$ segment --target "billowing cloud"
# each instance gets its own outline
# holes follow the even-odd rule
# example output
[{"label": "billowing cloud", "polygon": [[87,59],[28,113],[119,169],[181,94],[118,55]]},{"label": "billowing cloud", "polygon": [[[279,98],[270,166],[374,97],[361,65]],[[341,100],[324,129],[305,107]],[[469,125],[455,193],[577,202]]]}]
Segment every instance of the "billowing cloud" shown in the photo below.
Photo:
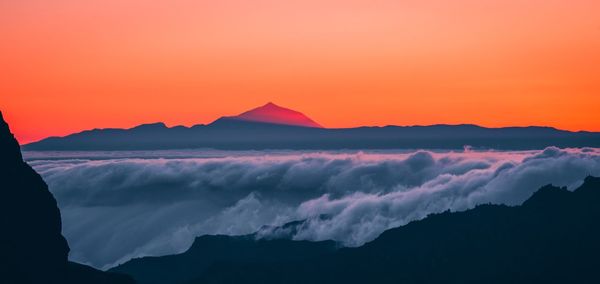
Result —
[{"label": "billowing cloud", "polygon": [[[551,147],[540,151],[500,152],[495,151],[435,152],[425,151],[403,152],[384,151],[376,152],[225,152],[197,151],[157,152],[83,153],[26,153],[29,162],[44,178],[58,201],[63,217],[63,231],[71,247],[71,259],[101,268],[106,268],[134,257],[178,253],[188,248],[196,235],[208,234],[225,234],[234,235],[252,233],[266,225],[277,226],[293,220],[308,220],[293,232],[293,239],[323,240],[332,239],[348,246],[357,246],[374,239],[385,230],[446,210],[465,210],[483,203],[520,204],[541,186],[549,183],[573,188],[580,184],[586,175],[600,175],[600,149],[560,149]],[[271,231],[264,230],[259,235],[268,237]]]}]

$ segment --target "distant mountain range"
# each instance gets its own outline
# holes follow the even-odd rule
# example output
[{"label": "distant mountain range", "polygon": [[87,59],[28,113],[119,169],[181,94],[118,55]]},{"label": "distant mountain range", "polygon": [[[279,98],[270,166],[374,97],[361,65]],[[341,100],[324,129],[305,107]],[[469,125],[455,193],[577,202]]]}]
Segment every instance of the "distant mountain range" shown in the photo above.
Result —
[{"label": "distant mountain range", "polygon": [[24,150],[144,150],[167,149],[204,148],[246,150],[277,149],[461,149],[467,145],[475,148],[498,149],[540,149],[548,146],[567,147],[600,147],[600,132],[571,132],[548,127],[519,127],[487,128],[469,124],[459,125],[404,126],[367,127],[330,129],[324,128],[313,120],[299,112],[269,103],[236,116],[222,117],[207,125],[183,126],[167,127],[164,123],[144,124],[128,129],[94,129],[62,137],[52,137],[22,146]]},{"label": "distant mountain range", "polygon": [[[131,275],[139,284],[212,283],[260,283],[264,284],[285,283],[535,283],[599,283],[600,227],[596,224],[600,218],[600,178],[588,177],[580,187],[573,192],[549,185],[542,188],[520,206],[484,205],[462,212],[436,214],[419,221],[386,231],[373,241],[356,248],[339,248],[331,241],[317,242],[295,241],[283,238],[261,239],[257,235],[237,236],[198,236],[190,249],[181,254],[159,257],[147,257],[135,259],[110,270]],[[284,231],[292,230],[302,222],[285,225]]]}]

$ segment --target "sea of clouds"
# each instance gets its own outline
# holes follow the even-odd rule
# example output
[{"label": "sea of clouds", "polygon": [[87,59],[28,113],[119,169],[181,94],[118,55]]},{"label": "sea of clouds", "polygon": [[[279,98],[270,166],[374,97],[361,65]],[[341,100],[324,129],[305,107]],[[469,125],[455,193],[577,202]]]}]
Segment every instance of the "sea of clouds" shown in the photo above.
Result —
[{"label": "sea of clouds", "polygon": [[482,151],[446,152],[423,151],[315,152],[258,151],[242,152],[212,151],[112,152],[24,152],[26,159],[44,178],[58,202],[63,217],[63,232],[70,244],[72,260],[106,269],[134,257],[171,254],[185,251],[197,236],[205,234],[222,234],[235,235],[252,233],[262,228],[258,237],[269,237],[270,230],[265,230],[263,226],[277,226],[294,220],[306,220],[291,237],[300,240],[335,240],[346,246],[358,246],[374,239],[385,230],[447,210],[465,210],[484,203],[519,205],[541,186],[548,184],[576,188],[588,174],[600,176],[600,149],[560,149],[552,147],[538,151]]}]

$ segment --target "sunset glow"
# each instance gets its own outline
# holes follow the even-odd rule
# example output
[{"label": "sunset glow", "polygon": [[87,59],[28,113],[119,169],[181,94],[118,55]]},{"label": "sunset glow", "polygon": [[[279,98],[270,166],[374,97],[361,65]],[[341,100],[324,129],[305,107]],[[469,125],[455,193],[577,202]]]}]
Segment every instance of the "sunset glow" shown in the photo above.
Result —
[{"label": "sunset glow", "polygon": [[590,0],[562,1],[491,1],[471,0],[449,1],[436,0],[416,1],[198,1],[182,0],[160,1],[131,1],[22,0],[0,2],[0,108],[20,142],[24,143],[55,135],[64,135],[90,128],[130,127],[143,123],[162,121],[170,126],[209,123],[222,116],[236,115],[269,102],[300,111],[325,127],[350,127],[366,125],[412,125],[472,123],[490,127],[535,125],[552,126],[562,129],[600,131],[600,1]]}]

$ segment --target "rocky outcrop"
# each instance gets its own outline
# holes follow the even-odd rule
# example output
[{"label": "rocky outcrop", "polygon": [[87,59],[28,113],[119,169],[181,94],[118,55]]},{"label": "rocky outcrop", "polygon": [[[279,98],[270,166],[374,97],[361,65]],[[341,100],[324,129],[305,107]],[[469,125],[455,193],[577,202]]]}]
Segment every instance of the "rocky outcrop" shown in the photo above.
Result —
[{"label": "rocky outcrop", "polygon": [[1,240],[0,244],[2,252],[1,256],[2,270],[1,275],[10,279],[16,283],[64,283],[69,248],[65,239],[61,234],[61,217],[56,201],[40,176],[28,165],[23,161],[18,143],[10,132],[8,126],[0,114],[0,209],[2,233],[0,235]]},{"label": "rocky outcrop", "polygon": [[0,268],[0,283],[10,284],[17,283],[134,283],[129,278],[99,271],[89,267],[68,262],[69,247],[61,232],[61,217],[57,203],[42,178],[27,164],[23,161],[19,144],[11,133],[9,128],[0,112]]}]

